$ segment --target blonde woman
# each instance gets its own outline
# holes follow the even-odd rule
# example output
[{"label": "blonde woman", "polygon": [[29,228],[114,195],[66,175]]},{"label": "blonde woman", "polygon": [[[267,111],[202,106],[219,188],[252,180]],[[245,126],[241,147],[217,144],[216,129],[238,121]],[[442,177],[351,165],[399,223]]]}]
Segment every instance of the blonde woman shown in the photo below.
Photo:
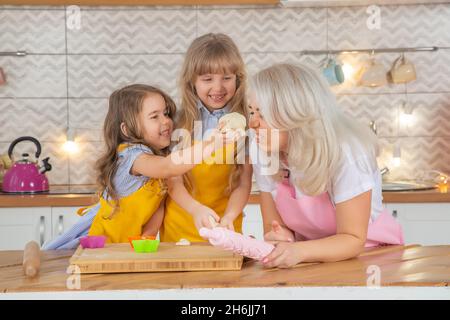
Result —
[{"label": "blonde woman", "polygon": [[[198,230],[203,227],[211,227],[211,218],[224,227],[240,232],[242,227],[242,210],[247,203],[251,188],[252,166],[248,163],[238,163],[234,145],[230,144],[220,152],[217,152],[213,158],[202,162],[182,177],[173,178],[168,181],[169,189],[169,196],[166,202],[165,216],[161,233],[162,241],[175,242],[182,238],[197,242],[206,241],[199,235]],[[246,75],[245,66],[239,51],[232,39],[226,35],[209,33],[199,37],[193,41],[187,51],[181,73],[180,82],[181,101],[180,116],[177,127],[188,133],[187,146],[204,140],[208,135],[208,131],[217,127],[222,116],[233,111],[246,115]]]},{"label": "blonde woman", "polygon": [[385,244],[403,244],[403,237],[400,225],[382,206],[381,175],[377,167],[376,158],[377,148],[375,135],[367,128],[346,116],[338,108],[333,95],[324,79],[313,69],[303,65],[277,64],[261,71],[253,77],[250,83],[250,127],[256,131],[252,146],[269,154],[278,156],[280,169],[277,175],[264,175],[262,165],[251,153],[255,174],[261,193],[261,208],[263,216],[265,237],[266,241],[276,241],[277,245],[273,252],[262,260],[267,267],[289,267],[301,262],[327,262],[343,260],[357,256],[364,248]]}]

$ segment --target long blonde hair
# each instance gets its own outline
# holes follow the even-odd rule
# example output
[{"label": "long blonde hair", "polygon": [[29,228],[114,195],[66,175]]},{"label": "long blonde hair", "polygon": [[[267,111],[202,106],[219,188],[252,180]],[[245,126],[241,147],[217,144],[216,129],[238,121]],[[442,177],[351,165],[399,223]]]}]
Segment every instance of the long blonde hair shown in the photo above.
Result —
[{"label": "long blonde hair", "polygon": [[[161,155],[165,155],[169,152],[168,147],[162,150],[158,150],[147,144],[143,139],[143,135],[141,127],[139,123],[139,115],[142,109],[144,99],[151,94],[158,94],[162,96],[165,102],[169,112],[169,117],[173,119],[176,112],[176,106],[173,100],[163,91],[155,87],[142,84],[133,84],[117,90],[112,93],[109,99],[109,108],[104,121],[103,130],[104,141],[106,145],[105,153],[96,161],[97,181],[100,196],[105,190],[108,196],[108,201],[113,201],[114,207],[112,217],[118,206],[118,194],[114,183],[114,179],[118,166],[118,148],[121,143],[134,144],[143,144],[150,148],[154,154]],[[124,123],[127,130],[127,136],[121,131],[121,123]]]},{"label": "long blonde hair", "polygon": [[373,156],[374,161],[372,169],[376,168],[375,156],[378,151],[377,140],[372,131],[344,114],[339,108],[334,95],[323,77],[316,70],[304,65],[276,64],[257,73],[250,81],[250,86],[260,107],[260,112],[270,127],[288,131],[288,143],[287,158],[289,167],[303,174],[301,178],[294,178],[295,185],[303,192],[310,195],[317,195],[327,190],[329,179],[335,175],[336,170],[343,160],[344,154],[343,145],[348,145],[354,155],[361,150],[365,151],[369,156]]},{"label": "long blonde hair", "polygon": [[[198,76],[209,73],[229,73],[236,74],[236,91],[233,97],[228,103],[231,112],[237,112],[243,114],[247,119],[246,100],[246,88],[247,76],[244,63],[239,51],[236,45],[230,37],[224,34],[216,34],[210,33],[199,37],[193,41],[186,53],[179,82],[181,97],[181,109],[179,112],[179,118],[177,122],[177,128],[181,128],[187,130],[193,136],[194,121],[201,120],[201,116],[197,106],[198,98],[195,88],[195,82]],[[226,191],[231,192],[237,184],[242,169],[242,165],[235,165],[230,178],[228,190]],[[188,173],[184,175],[185,184],[192,189],[193,187]],[[184,146],[187,146],[188,141],[185,141]]]}]

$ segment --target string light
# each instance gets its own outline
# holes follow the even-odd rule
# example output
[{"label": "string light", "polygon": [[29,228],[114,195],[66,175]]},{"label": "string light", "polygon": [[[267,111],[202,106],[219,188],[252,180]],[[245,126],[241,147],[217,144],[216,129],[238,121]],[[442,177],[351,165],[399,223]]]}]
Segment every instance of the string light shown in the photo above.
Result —
[{"label": "string light", "polygon": [[399,167],[401,163],[401,148],[399,143],[397,142],[394,147],[393,156],[393,164],[395,167]]},{"label": "string light", "polygon": [[447,193],[448,191],[448,179],[449,177],[445,175],[440,175],[439,177],[438,188],[441,193]]},{"label": "string light", "polygon": [[63,149],[66,153],[70,154],[74,154],[78,152],[78,146],[76,142],[75,141],[75,133],[73,129],[68,128],[67,131],[66,141],[63,145]]},{"label": "string light", "polygon": [[345,79],[351,79],[353,76],[355,72],[355,71],[354,67],[350,64],[348,63],[344,63],[342,66],[343,71]]},{"label": "string light", "polygon": [[409,106],[404,102],[402,107],[402,111],[400,114],[400,122],[405,126],[409,126],[413,124],[414,120],[413,112],[413,108]]}]

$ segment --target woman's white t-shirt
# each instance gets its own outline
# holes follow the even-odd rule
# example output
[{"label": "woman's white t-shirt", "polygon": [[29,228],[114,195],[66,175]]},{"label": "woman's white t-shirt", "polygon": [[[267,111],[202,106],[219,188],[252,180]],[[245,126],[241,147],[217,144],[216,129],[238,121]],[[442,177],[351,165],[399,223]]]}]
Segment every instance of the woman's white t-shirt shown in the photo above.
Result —
[{"label": "woman's white t-shirt", "polygon": [[[343,160],[334,177],[330,177],[327,190],[334,205],[351,199],[367,191],[372,190],[371,201],[371,221],[375,220],[384,209],[382,202],[382,178],[374,157],[368,155],[363,148],[352,151],[348,145],[343,146],[344,154]],[[265,192],[270,192],[275,200],[276,198],[277,188],[277,182],[272,179],[270,175],[262,175],[261,161],[258,161],[257,149],[255,140],[253,140],[250,149],[250,155],[253,165],[255,178],[260,191]],[[294,181],[295,177],[301,177],[301,173],[290,170],[290,177],[289,175],[290,184],[295,187]],[[296,199],[299,199],[304,194],[295,186]]]}]

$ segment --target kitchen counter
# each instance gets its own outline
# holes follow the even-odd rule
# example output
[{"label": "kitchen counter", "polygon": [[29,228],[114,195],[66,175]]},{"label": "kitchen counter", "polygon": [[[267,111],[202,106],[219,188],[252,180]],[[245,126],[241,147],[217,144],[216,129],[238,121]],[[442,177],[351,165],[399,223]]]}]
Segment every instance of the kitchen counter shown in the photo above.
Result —
[{"label": "kitchen counter", "polygon": [[[245,261],[241,271],[175,272],[107,274],[91,274],[81,275],[79,279],[79,289],[68,289],[66,283],[77,283],[72,279],[79,276],[66,273],[73,250],[43,251],[40,273],[34,278],[25,278],[21,266],[23,251],[0,251],[0,298],[6,294],[16,297],[20,293],[26,297],[49,298],[77,297],[82,298],[118,297],[123,298],[152,298],[213,298],[254,299],[260,298],[273,299],[297,299],[308,293],[305,298],[323,297],[346,298],[342,293],[361,299],[365,297],[396,298],[411,298],[424,296],[424,298],[450,298],[450,246],[425,246],[411,245],[407,246],[391,246],[368,249],[358,257],[350,260],[332,263],[305,263],[290,269],[266,269],[253,260]],[[372,277],[380,279],[378,290],[372,290],[375,284],[370,277],[379,269],[379,276]]]},{"label": "kitchen counter", "polygon": [[[0,193],[0,207],[44,207],[87,206],[96,202],[97,198],[95,194],[95,186],[91,185],[75,185],[71,186],[63,185],[53,185],[49,193],[45,193],[30,195],[16,195]],[[434,190],[390,192],[383,192],[383,198],[385,203],[415,203],[438,202],[450,202],[450,192],[446,193],[440,193],[438,189],[432,189]],[[259,204],[259,192],[251,193],[248,204]]]},{"label": "kitchen counter", "polygon": [[0,207],[68,207],[72,206],[76,207],[87,206],[91,205],[97,201],[96,189],[95,185],[51,185],[49,192],[32,194],[9,194],[0,192]]}]

